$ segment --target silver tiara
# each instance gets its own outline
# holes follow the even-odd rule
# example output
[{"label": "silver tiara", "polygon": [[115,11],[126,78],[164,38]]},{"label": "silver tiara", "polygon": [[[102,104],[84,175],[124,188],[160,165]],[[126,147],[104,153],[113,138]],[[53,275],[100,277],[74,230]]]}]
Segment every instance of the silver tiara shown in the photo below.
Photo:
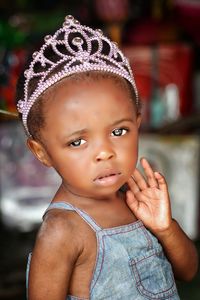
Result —
[{"label": "silver tiara", "polygon": [[[135,92],[136,98],[136,104],[138,104],[138,93],[132,71],[128,61],[116,44],[103,35],[103,33],[100,29],[94,30],[87,26],[81,25],[73,16],[69,15],[66,17],[62,27],[56,31],[54,35],[47,35],[44,39],[45,42],[39,51],[33,53],[32,57],[33,59],[28,68],[24,73],[25,80],[24,87],[24,99],[19,100],[17,106],[18,111],[22,114],[22,120],[28,136],[31,136],[28,129],[27,120],[29,112],[34,103],[43,92],[51,86],[63,78],[76,73],[91,71],[100,71],[114,73],[124,78],[130,82]],[[30,93],[30,83],[34,78],[34,90]]]}]

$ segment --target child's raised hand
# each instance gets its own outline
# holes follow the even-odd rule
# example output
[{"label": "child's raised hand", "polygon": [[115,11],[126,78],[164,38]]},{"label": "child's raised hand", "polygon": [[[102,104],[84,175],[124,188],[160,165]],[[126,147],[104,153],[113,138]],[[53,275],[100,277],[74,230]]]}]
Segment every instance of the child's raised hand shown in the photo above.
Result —
[{"label": "child's raised hand", "polygon": [[138,169],[135,170],[132,176],[128,181],[128,183],[130,190],[127,191],[127,198],[126,200],[129,207],[137,218],[141,220],[147,228],[155,234],[164,231],[170,227],[172,220],[170,202],[168,191],[167,184],[164,177],[159,173],[153,171],[150,165],[146,159],[142,157],[141,162],[146,177],[145,179]]}]

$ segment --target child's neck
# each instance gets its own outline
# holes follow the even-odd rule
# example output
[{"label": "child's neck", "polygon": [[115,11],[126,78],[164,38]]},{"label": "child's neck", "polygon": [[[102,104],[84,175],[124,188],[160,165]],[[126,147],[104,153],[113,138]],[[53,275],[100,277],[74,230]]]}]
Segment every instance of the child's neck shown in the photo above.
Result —
[{"label": "child's neck", "polygon": [[124,199],[124,193],[120,191],[115,192],[115,193],[109,195],[96,197],[91,197],[86,195],[82,195],[71,190],[64,185],[66,184],[61,184],[61,185],[54,197],[52,201],[53,202],[57,202],[62,201],[71,203],[71,204],[81,208],[83,206],[91,206],[96,205],[100,203],[105,204],[106,206],[110,204],[112,205],[115,203]]}]

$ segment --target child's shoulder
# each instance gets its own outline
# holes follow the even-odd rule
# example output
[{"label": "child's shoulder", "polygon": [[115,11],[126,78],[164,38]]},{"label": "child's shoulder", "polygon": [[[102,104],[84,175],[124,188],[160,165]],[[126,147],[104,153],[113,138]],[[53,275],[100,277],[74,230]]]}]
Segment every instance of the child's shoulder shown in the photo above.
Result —
[{"label": "child's shoulder", "polygon": [[76,230],[77,226],[77,223],[79,223],[79,219],[80,219],[77,214],[73,211],[67,210],[60,208],[52,208],[54,209],[47,210],[43,218],[43,221],[42,226],[47,227],[50,229],[60,229],[63,233],[69,231],[70,234],[71,230]]},{"label": "child's shoulder", "polygon": [[45,214],[44,218],[37,235],[36,242],[36,247],[42,252],[46,252],[47,249],[51,249],[52,252],[55,248],[55,252],[59,249],[65,249],[65,254],[71,254],[78,256],[82,251],[83,245],[81,241],[80,235],[78,234],[80,226],[80,218],[73,212],[63,210],[59,209],[52,209]]},{"label": "child's shoulder", "polygon": [[40,230],[39,231],[39,235],[41,234],[45,234],[50,235],[56,239],[63,238],[67,239],[72,237],[75,238],[81,226],[80,217],[73,211],[69,211],[62,209],[52,209],[46,213],[43,219]]}]

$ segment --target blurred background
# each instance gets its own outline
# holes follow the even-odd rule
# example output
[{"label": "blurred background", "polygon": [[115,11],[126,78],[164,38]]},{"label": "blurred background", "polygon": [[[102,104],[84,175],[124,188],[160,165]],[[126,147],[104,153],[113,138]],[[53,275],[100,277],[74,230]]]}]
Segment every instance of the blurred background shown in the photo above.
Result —
[{"label": "blurred background", "polygon": [[[101,28],[109,36],[118,43],[129,59],[132,66],[142,103],[143,122],[141,127],[140,148],[140,156],[147,156],[155,168],[166,175],[171,195],[173,215],[200,250],[200,208],[199,204],[200,196],[199,180],[200,164],[200,0],[194,0],[52,0],[15,0],[0,0],[0,183],[0,300],[11,300],[25,299],[25,273],[27,257],[33,246],[35,237],[42,215],[59,184],[60,180],[55,172],[40,165],[27,150],[25,143],[25,137],[20,123],[14,115],[16,112],[14,100],[16,81],[30,53],[37,49],[46,34],[53,33],[63,22],[66,15],[71,14],[83,23],[96,28]],[[200,300],[200,273],[191,283],[177,283],[181,299],[186,300]],[[11,113],[6,115],[5,110]]]}]

